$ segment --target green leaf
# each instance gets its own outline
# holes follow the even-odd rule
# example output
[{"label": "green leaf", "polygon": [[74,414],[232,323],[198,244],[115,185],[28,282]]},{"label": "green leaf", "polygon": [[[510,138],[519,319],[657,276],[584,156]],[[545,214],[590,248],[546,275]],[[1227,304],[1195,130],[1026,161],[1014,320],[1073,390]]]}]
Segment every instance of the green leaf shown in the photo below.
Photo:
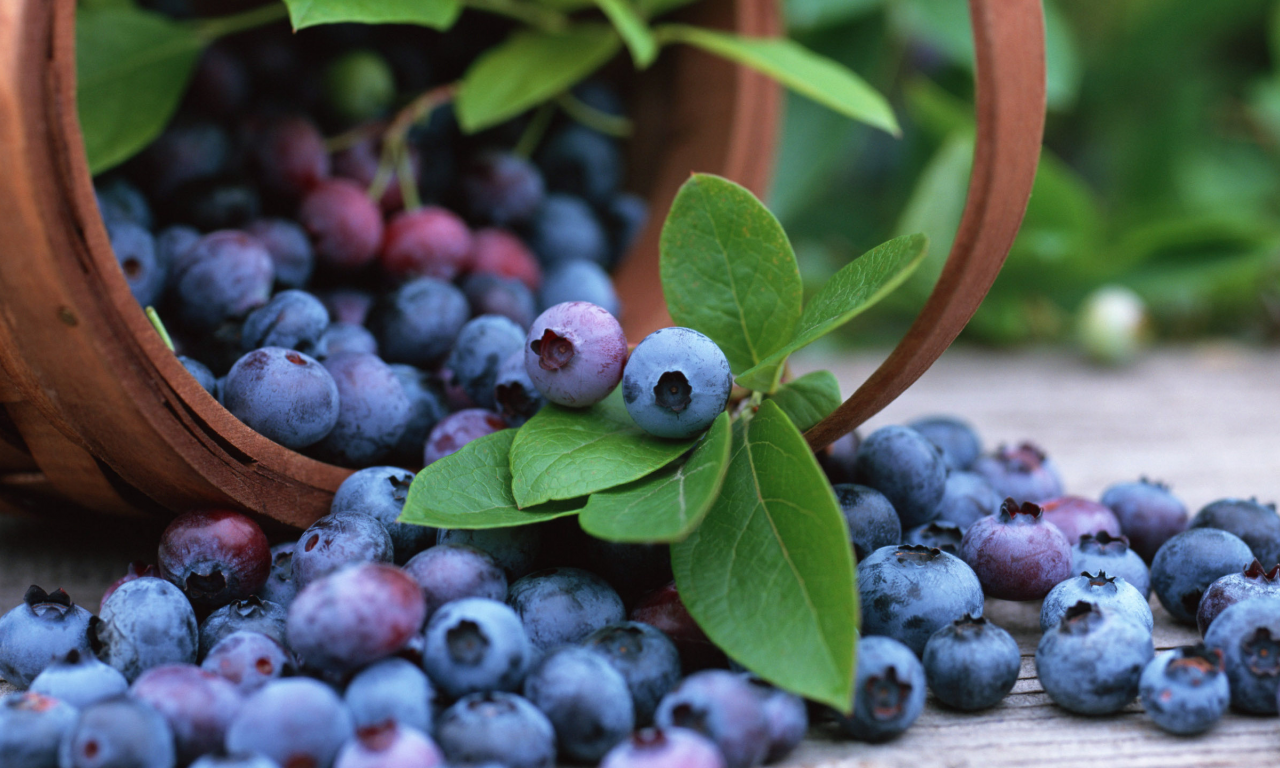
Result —
[{"label": "green leaf", "polygon": [[683,42],[766,74],[794,91],[845,115],[897,136],[901,131],[888,101],[863,79],[837,62],[813,52],[791,40],[775,38],[751,38],[680,24],[667,24],[654,29],[660,42]]},{"label": "green leaf", "polygon": [[[792,247],[776,218],[747,189],[715,175],[695,174],[678,190],[660,237],[660,275],[668,308],[676,323],[706,334],[722,349],[735,373],[755,367],[790,340],[801,313],[803,286]],[[781,366],[775,365],[762,375],[776,375]]]},{"label": "green leaf", "polygon": [[638,0],[637,4],[640,11],[644,17],[650,19],[658,17],[674,11],[696,2],[696,0]]},{"label": "green leaf", "polygon": [[462,3],[457,0],[284,0],[288,8],[292,26],[296,30],[318,25],[349,22],[369,24],[414,24],[442,30],[452,27],[462,10]]},{"label": "green leaf", "polygon": [[879,9],[885,4],[885,0],[785,0],[785,17],[788,29],[792,31],[813,29],[843,24]]},{"label": "green leaf", "polygon": [[173,21],[160,14],[136,9],[107,8],[100,10],[81,9],[76,18],[77,94],[79,116],[91,173],[98,174],[130,158],[160,134],[178,106],[206,41],[193,27]]},{"label": "green leaf", "polygon": [[753,418],[739,420],[734,427],[734,444],[722,492],[701,525],[684,541],[672,545],[672,565],[682,602],[706,634],[732,658],[773,684],[848,713],[851,707],[858,611],[854,569],[847,528],[831,488],[799,431],[773,401],[765,400]]},{"label": "green leaf", "polygon": [[621,40],[614,29],[605,24],[583,23],[561,33],[527,30],[514,33],[503,43],[488,50],[474,62],[463,77],[456,103],[458,118],[463,129],[470,133],[495,125],[566,91],[611,59],[621,47]]},{"label": "green leaf", "polygon": [[811,428],[836,409],[842,402],[839,384],[835,376],[830,371],[815,371],[780,386],[776,392],[766,398],[779,406],[797,428],[803,432]]},{"label": "green leaf", "polygon": [[609,19],[629,49],[636,68],[645,69],[653,62],[657,55],[658,47],[648,24],[629,0],[594,0],[598,6]]},{"label": "green leaf", "polygon": [[790,354],[820,338],[875,304],[901,284],[924,259],[929,239],[921,233],[896,238],[880,245],[851,262],[830,278],[806,306],[791,340],[755,367],[738,376],[739,383],[745,387],[765,391],[772,388],[773,372]]},{"label": "green leaf", "polygon": [[507,429],[473,440],[457,452],[426,466],[415,478],[398,522],[453,529],[473,529],[515,526],[535,523],[572,514],[582,507],[582,500],[559,501],[524,509],[518,509],[511,492],[510,452],[517,430]]},{"label": "green leaf", "polygon": [[554,499],[570,499],[604,490],[642,478],[674,461],[695,444],[696,440],[669,440],[652,436],[636,425],[626,410],[619,386],[607,399],[587,409],[573,409],[547,404],[518,431],[511,452],[512,488],[514,497],[521,510]]},{"label": "green leaf", "polygon": [[720,491],[728,464],[732,433],[728,413],[721,413],[703,439],[684,461],[670,465],[638,481],[592,495],[579,517],[580,527],[595,537],[613,541],[642,543],[680,541],[699,525]]}]

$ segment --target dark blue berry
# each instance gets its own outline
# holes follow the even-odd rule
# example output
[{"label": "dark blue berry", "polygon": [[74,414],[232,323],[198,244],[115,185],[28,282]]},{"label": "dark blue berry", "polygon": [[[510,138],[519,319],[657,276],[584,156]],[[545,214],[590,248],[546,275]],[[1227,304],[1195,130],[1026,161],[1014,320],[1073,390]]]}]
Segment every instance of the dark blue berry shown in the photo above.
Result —
[{"label": "dark blue berry", "polygon": [[1101,502],[1113,510],[1120,522],[1123,534],[1129,539],[1131,548],[1150,564],[1160,547],[1170,538],[1186,529],[1188,524],[1188,513],[1183,503],[1172,494],[1167,486],[1143,478],[1137,482],[1120,483],[1107,489],[1101,497]]},{"label": "dark blue berry", "polygon": [[616,191],[622,176],[622,157],[615,140],[579,124],[571,124],[552,135],[537,154],[537,162],[542,169],[550,189],[556,192],[569,194],[584,198],[598,204],[604,202]]},{"label": "dark blue berry", "polygon": [[[75,725],[78,713],[76,707],[64,701],[32,691],[25,693],[10,693],[0,697],[0,764],[8,768],[57,768],[60,744]],[[93,702],[85,702],[84,707]]]},{"label": "dark blue berry", "polygon": [[304,291],[292,289],[276,293],[268,303],[250,313],[246,318],[241,330],[241,347],[247,351],[263,347],[281,347],[308,353],[314,350],[321,336],[329,324],[328,310],[318,298]]},{"label": "dark blue berry", "polygon": [[520,279],[485,273],[477,273],[468,276],[462,283],[462,289],[468,301],[472,316],[495,315],[505,317],[523,329],[527,329],[531,325],[537,314],[537,302],[532,291]]},{"label": "dark blue berry", "polygon": [[173,768],[177,758],[174,736],[166,719],[150,705],[130,698],[117,698],[93,704],[80,712],[80,717],[60,744],[58,765],[62,768],[99,768],[121,766],[132,768]]},{"label": "dark blue berry", "polygon": [[389,466],[367,468],[354,473],[341,484],[334,497],[330,512],[333,516],[353,513],[369,515],[383,524],[391,538],[394,551],[393,561],[402,565],[435,542],[436,530],[431,528],[396,522],[401,513],[414,477],[411,471]]},{"label": "dark blue berry", "polygon": [[538,305],[544,309],[568,302],[586,302],[598,305],[614,316],[621,315],[621,304],[616,290],[607,272],[599,264],[581,259],[574,259],[556,263],[547,271],[538,294]]},{"label": "dark blue berry", "polygon": [[743,676],[751,686],[754,693],[760,698],[769,734],[769,747],[764,763],[769,764],[782,760],[800,744],[808,730],[809,720],[805,701],[796,695],[774,687],[756,676],[747,673]]},{"label": "dark blue berry", "polygon": [[108,228],[112,250],[136,301],[143,307],[155,304],[159,299],[165,287],[167,276],[162,264],[156,255],[155,242],[150,232],[138,225],[128,222],[118,222]]},{"label": "dark blue berry", "polygon": [[293,581],[293,568],[292,563],[293,553],[296,542],[286,542],[271,547],[271,571],[266,582],[257,594],[260,598],[283,606],[287,608],[296,595],[296,587]]},{"label": "dark blue berry", "polygon": [[200,232],[192,227],[181,225],[175,225],[164,228],[155,234],[155,253],[156,259],[166,277],[166,288],[174,283],[176,266],[186,252],[196,244],[201,238]]},{"label": "dark blue berry", "polygon": [[592,573],[577,568],[553,568],[528,575],[511,584],[507,601],[519,616],[534,646],[546,652],[561,645],[579,643],[598,629],[624,621],[626,614],[621,598],[604,580]]},{"label": "dark blue berry", "polygon": [[468,166],[461,179],[462,194],[471,217],[478,221],[502,225],[525,221],[536,211],[543,200],[545,192],[543,177],[538,168],[525,159],[510,153],[489,151],[479,154]]},{"label": "dark blue berry", "polygon": [[407,427],[412,415],[409,400],[397,378],[388,365],[374,354],[344,353],[324,359],[323,366],[332,375],[337,387],[339,399],[339,412],[337,421],[333,428],[316,446],[317,453],[326,459],[347,466],[360,466],[375,463],[390,453]]},{"label": "dark blue berry", "polygon": [[202,669],[218,675],[233,684],[243,695],[249,695],[275,679],[292,674],[295,670],[292,656],[280,641],[259,632],[249,631],[237,631],[225,637],[212,647],[201,664]]},{"label": "dark blue berry", "polygon": [[950,470],[967,470],[981,454],[981,441],[975,429],[968,423],[958,418],[947,416],[932,416],[918,419],[906,425],[918,432],[941,449],[944,462]]},{"label": "dark blue berry", "polygon": [[530,220],[528,242],[542,264],[549,267],[576,260],[594,262],[599,265],[607,263],[609,252],[609,243],[605,232],[590,205],[581,198],[564,194],[552,194],[546,196]]},{"label": "dark blue berry", "polygon": [[1190,521],[1188,528],[1216,528],[1236,535],[1249,545],[1255,558],[1267,567],[1280,563],[1280,518],[1274,504],[1261,504],[1255,499],[1221,499],[1203,507]]},{"label": "dark blue berry", "polygon": [[336,693],[328,686],[318,681],[301,677],[270,682],[246,700],[227,731],[226,748],[232,752],[258,753],[273,760],[279,766],[302,765],[323,767],[331,764],[344,743],[355,734],[352,717]]},{"label": "dark blue berry", "polygon": [[123,178],[116,177],[104,183],[94,185],[96,198],[101,215],[108,227],[117,223],[128,222],[149,230],[152,225],[152,213],[143,194],[133,185]]},{"label": "dark blue berry", "polygon": [[842,730],[855,739],[870,742],[888,741],[905,731],[918,717],[923,709],[926,692],[925,674],[920,661],[910,649],[892,638],[871,636],[859,640],[852,715],[837,715],[837,721]]},{"label": "dark blue berry", "polygon": [[465,295],[452,284],[430,277],[420,277],[405,283],[376,306],[370,317],[370,327],[378,338],[383,355],[387,361],[427,367],[442,359],[453,346],[460,330],[470,317],[470,309]]},{"label": "dark blue berry", "polygon": [[[395,459],[412,466],[421,460],[424,445],[435,425],[449,414],[445,395],[439,383],[431,374],[412,366],[394,363],[391,368],[409,400],[412,414],[409,423],[393,451]],[[432,542],[435,535],[434,529],[417,526],[418,530],[429,531]]]},{"label": "dark blue berry", "polygon": [[1098,571],[1093,574],[1085,573],[1062,581],[1052,589],[1043,601],[1040,617],[1041,632],[1049,632],[1060,624],[1068,609],[1082,601],[1092,603],[1107,611],[1114,611],[1152,632],[1154,621],[1148,601],[1138,590],[1121,577],[1111,576],[1104,571]]},{"label": "dark blue berry", "polygon": [[203,236],[179,256],[175,263],[173,276],[180,318],[194,332],[212,332],[224,323],[239,319],[268,301],[274,276],[274,268],[268,253],[259,240],[245,233],[233,230],[222,230]]},{"label": "dark blue berry", "polygon": [[938,448],[912,429],[900,426],[888,426],[878,430],[866,438],[859,448],[855,464],[856,482],[875,488],[887,497],[900,517],[904,529],[928,522],[937,516],[939,503],[944,493],[947,471]]},{"label": "dark blue berry", "polygon": [[138,157],[137,163],[141,170],[150,193],[158,200],[171,195],[188,182],[217,177],[225,172],[232,153],[231,141],[225,130],[213,122],[201,120],[181,123],[170,126]]},{"label": "dark blue berry", "polygon": [[99,701],[105,700],[125,693],[130,685],[120,672],[89,654],[74,649],[62,659],[46,667],[31,683],[29,691],[60,700],[74,707],[81,709]]},{"label": "dark blue berry", "polygon": [[233,684],[220,676],[191,665],[177,664],[153,668],[142,674],[130,687],[130,696],[155,708],[167,721],[173,733],[178,759],[181,764],[189,763],[200,755],[219,749],[222,745],[229,725],[242,704],[241,694]]},{"label": "dark blue berry", "polygon": [[344,701],[352,715],[357,731],[391,721],[401,726],[428,733],[432,730],[432,704],[435,698],[435,692],[425,673],[417,666],[405,659],[393,658],[379,662],[364,669],[351,680],[344,693]]},{"label": "dark blue berry", "polygon": [[217,377],[215,377],[209,368],[199,361],[189,357],[179,355],[178,359],[187,370],[196,380],[200,386],[212,395],[216,395],[216,389]]},{"label": "dark blue berry", "polygon": [[505,528],[481,529],[440,529],[437,538],[437,545],[457,544],[470,546],[489,554],[505,572],[509,583],[530,573],[534,570],[542,554],[544,534],[541,526],[531,525]]},{"label": "dark blue berry", "polygon": [[331,514],[320,518],[305,531],[293,549],[291,560],[293,582],[296,590],[300,591],[312,582],[349,564],[367,562],[393,562],[393,544],[385,527],[369,514],[347,513],[338,515]]},{"label": "dark blue berry", "polygon": [[860,629],[864,636],[882,635],[894,638],[921,655],[930,636],[937,630],[966,615],[981,615],[983,608],[983,593],[977,575],[958,557],[930,548],[903,545],[880,548],[857,565],[857,579],[862,618]]},{"label": "dark blue berry", "polygon": [[558,749],[561,757],[574,762],[597,762],[613,746],[631,732],[634,726],[634,710],[626,681],[605,658],[585,648],[571,647],[561,648],[545,656],[528,672],[523,685],[523,692],[526,699],[544,713],[555,729]]},{"label": "dark blue berry", "polygon": [[1079,542],[1072,547],[1072,569],[1073,573],[1106,571],[1110,575],[1123,578],[1143,595],[1144,599],[1149,598],[1151,590],[1149,569],[1138,554],[1129,548],[1128,541],[1124,536],[1114,537],[1104,531],[1096,535],[1086,534],[1080,537]]},{"label": "dark blue berry", "polygon": [[314,254],[305,230],[295,222],[286,219],[269,218],[252,221],[245,229],[260,240],[268,252],[273,262],[276,284],[288,288],[303,288],[310,279],[314,266]]},{"label": "dark blue berry", "polygon": [[1274,715],[1277,711],[1277,693],[1280,686],[1280,600],[1269,596],[1247,599],[1229,606],[1218,615],[1205,633],[1205,648],[1222,651],[1232,706],[1243,712]]},{"label": "dark blue berry", "polygon": [[629,607],[645,595],[671,582],[673,578],[671,567],[670,546],[662,544],[640,544],[609,542],[583,533],[572,518],[565,518],[561,524],[575,535],[551,533],[552,537],[559,540],[562,545],[573,548],[559,557],[559,561],[579,565],[605,579],[618,593]]},{"label": "dark blue berry", "polygon": [[622,378],[623,397],[628,413],[641,428],[658,437],[685,439],[704,432],[725,409],[734,382],[727,359],[717,345],[708,337],[689,328],[673,327],[655,331],[640,342],[627,359]]},{"label": "dark blue berry", "polygon": [[0,678],[19,688],[26,689],[44,669],[74,651],[84,654],[91,654],[89,632],[93,616],[88,610],[73,604],[67,593],[60,589],[50,594],[35,585],[27,590],[22,604],[14,608],[0,618]]},{"label": "dark blue berry", "polygon": [[995,514],[999,509],[1003,499],[980,474],[964,471],[950,471],[947,477],[942,498],[938,504],[938,519],[950,522],[964,530],[983,517]]},{"label": "dark blue berry", "polygon": [[317,443],[334,430],[342,414],[339,387],[333,375],[320,362],[306,354],[285,347],[269,346],[248,353],[239,359],[229,372],[223,386],[222,401],[227,410],[260,434],[288,448],[300,449]]},{"label": "dark blue berry", "polygon": [[198,630],[195,614],[186,596],[170,582],[160,578],[141,578],[122,585],[103,603],[100,622],[94,625],[91,633],[98,657],[118,670],[131,682],[148,669],[168,664],[191,664],[196,661]]},{"label": "dark blue berry", "polygon": [[956,523],[940,520],[935,521],[910,529],[903,534],[901,543],[911,545],[935,548],[952,555],[960,556],[960,546],[963,536],[963,531]]},{"label": "dark blue berry", "polygon": [[253,631],[270,637],[283,645],[286,641],[287,607],[252,596],[243,600],[235,601],[213,612],[200,624],[198,657],[202,659],[220,642],[229,635],[241,631]]},{"label": "dark blue berry", "polygon": [[651,724],[659,702],[679,683],[681,671],[680,656],[674,644],[663,632],[648,624],[631,621],[608,626],[595,631],[583,641],[583,645],[608,660],[626,682],[634,707],[636,724],[642,726]]},{"label": "dark blue berry", "polygon": [[649,217],[649,206],[645,199],[637,195],[626,193],[621,193],[611,198],[604,210],[604,217],[612,248],[611,263],[616,264],[622,260],[636,243]]},{"label": "dark blue berry", "polygon": [[1100,608],[1093,603],[1079,602],[1067,610],[1058,626],[1042,634],[1035,656],[1037,675],[1046,692],[1057,705],[1077,714],[1099,715],[1117,712],[1129,704],[1137,695],[1142,670],[1155,654],[1150,631],[1119,612]]},{"label": "dark blue berry", "polygon": [[240,179],[232,177],[198,179],[184,184],[170,196],[163,199],[162,212],[168,220],[189,224],[203,231],[242,228],[261,214],[262,202],[257,188]]},{"label": "dark blue berry", "polygon": [[949,706],[966,711],[985,709],[996,705],[1011,691],[1017,681],[1021,663],[1021,656],[1017,643],[1008,632],[983,618],[974,618],[967,615],[933,633],[926,645],[922,660],[928,685],[938,699]]},{"label": "dark blue berry", "polygon": [[870,487],[856,484],[838,484],[833,486],[839,506],[848,526],[850,539],[856,560],[860,562],[872,553],[883,547],[896,545],[902,541],[902,528],[900,520],[891,503],[882,493]]},{"label": "dark blue berry", "polygon": [[489,691],[513,691],[519,688],[532,661],[534,650],[518,616],[505,604],[484,598],[470,597],[448,602],[434,613],[427,625],[423,658],[424,667],[433,682],[448,698],[453,699],[473,693]]},{"label": "dark blue berry", "polygon": [[494,315],[483,315],[467,322],[459,331],[456,342],[445,364],[452,373],[455,380],[480,408],[490,409],[494,407],[494,386],[500,364],[515,353],[523,349],[526,333],[520,326],[505,317]]},{"label": "dark blue berry", "polygon": [[319,360],[345,353],[361,353],[374,355],[378,354],[378,341],[371,331],[360,325],[344,322],[332,322],[321,335],[314,346],[314,357]]},{"label": "dark blue berry", "polygon": [[655,716],[655,723],[664,730],[676,727],[697,731],[715,743],[724,755],[727,768],[748,768],[762,763],[770,748],[770,733],[761,698],[754,693],[752,685],[738,674],[724,670],[706,670],[688,676],[661,701]]},{"label": "dark blue berry", "polygon": [[854,469],[857,452],[861,444],[861,439],[856,432],[849,432],[838,439],[826,448],[817,452],[815,456],[828,479],[833,484],[854,482]]},{"label": "dark blue berry", "polygon": [[466,765],[496,764],[509,768],[553,768],[556,755],[555,732],[547,717],[524,698],[510,693],[493,691],[466,695],[442,714],[436,732],[438,744],[451,764]]},{"label": "dark blue berry", "polygon": [[1202,596],[1197,612],[1197,624],[1202,637],[1216,617],[1229,606],[1245,599],[1256,597],[1280,597],[1280,565],[1273,566],[1270,571],[1266,570],[1259,561],[1255,560],[1241,573],[1227,574],[1214,581]]},{"label": "dark blue berry", "polygon": [[1187,530],[1172,537],[1157,551],[1151,567],[1151,584],[1161,603],[1174,619],[1183,624],[1194,625],[1201,597],[1213,582],[1223,576],[1244,570],[1254,559],[1252,552],[1245,542],[1233,534],[1215,528],[1198,528]]},{"label": "dark blue berry", "polygon": [[499,367],[494,382],[493,398],[497,412],[513,427],[519,427],[540,410],[544,402],[544,398],[531,379],[525,365],[525,356],[522,349],[506,359]]},{"label": "dark blue berry", "polygon": [[1016,447],[1002,446],[993,454],[980,457],[973,463],[971,470],[985,478],[1001,498],[1011,497],[1020,503],[1025,501],[1038,502],[1058,497],[1063,494],[1063,485],[1057,466],[1038,448],[1030,443],[1023,443]]},{"label": "dark blue berry", "polygon": [[422,588],[427,608],[428,620],[442,605],[461,598],[476,597],[502,602],[506,600],[508,582],[504,571],[489,554],[473,547],[460,544],[442,544],[425,550],[414,556],[404,567],[406,572],[416,580]]},{"label": "dark blue berry", "polygon": [[1183,646],[1159,653],[1145,668],[1140,679],[1139,694],[1145,711],[1155,724],[1163,730],[1180,735],[1189,735],[1204,732],[1213,726],[1226,711],[1230,701],[1230,691],[1221,651],[1216,649],[1210,650],[1201,645]]}]

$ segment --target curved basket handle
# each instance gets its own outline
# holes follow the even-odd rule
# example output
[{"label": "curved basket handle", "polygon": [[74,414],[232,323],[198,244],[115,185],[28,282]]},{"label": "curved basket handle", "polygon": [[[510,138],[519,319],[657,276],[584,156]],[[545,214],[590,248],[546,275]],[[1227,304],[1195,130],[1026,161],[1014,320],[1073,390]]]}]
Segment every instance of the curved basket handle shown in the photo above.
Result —
[{"label": "curved basket handle", "polygon": [[969,0],[976,51],[976,106],[977,132],[973,164],[965,210],[950,254],[938,281],[921,312],[893,352],[847,401],[805,435],[811,449],[822,449],[880,411],[920,377],[958,336],[990,289],[1009,252],[1026,210],[1038,163],[1045,118],[1045,34],[1041,0]]}]

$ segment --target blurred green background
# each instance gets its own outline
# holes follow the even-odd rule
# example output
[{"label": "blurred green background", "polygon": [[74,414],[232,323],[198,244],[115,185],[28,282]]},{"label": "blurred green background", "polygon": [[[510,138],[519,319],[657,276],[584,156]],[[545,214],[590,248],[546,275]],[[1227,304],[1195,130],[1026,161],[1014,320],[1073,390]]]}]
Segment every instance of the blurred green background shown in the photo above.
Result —
[{"label": "blurred green background", "polygon": [[[1079,341],[1083,305],[1100,285],[1123,285],[1145,303],[1145,336],[1163,341],[1224,334],[1261,343],[1280,341],[1280,5],[1269,0],[1046,0],[1049,114],[1044,150],[1027,216],[1003,272],[963,338],[995,345]],[[902,140],[856,125],[806,100],[789,97],[771,204],[791,234],[813,285],[869,247],[897,234],[925,230],[932,240],[929,259],[908,285],[846,329],[844,342],[881,343],[898,338],[922,304],[948,252],[964,203],[972,151],[972,49],[967,4],[961,0],[785,0],[791,36],[851,66],[890,96],[905,127]],[[1124,341],[1126,310],[1093,308],[1093,344]]]}]

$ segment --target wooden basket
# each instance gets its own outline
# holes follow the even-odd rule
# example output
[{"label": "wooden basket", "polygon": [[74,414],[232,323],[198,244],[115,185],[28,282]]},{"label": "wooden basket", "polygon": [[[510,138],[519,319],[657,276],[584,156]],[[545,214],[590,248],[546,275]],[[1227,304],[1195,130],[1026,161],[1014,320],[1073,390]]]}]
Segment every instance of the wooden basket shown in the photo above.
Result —
[{"label": "wooden basket", "polygon": [[[328,510],[332,493],[350,472],[280,447],[237,421],[193,380],[148,324],[117,266],[95,202],[76,111],[74,44],[75,0],[5,0],[0,9],[0,346],[0,490],[55,499],[99,512],[134,515],[213,506],[241,507],[293,526],[305,526]],[[919,377],[960,332],[996,276],[1022,219],[1037,162],[1044,112],[1043,20],[1038,0],[971,0],[978,55],[978,137],[969,197],[955,245],[938,286],[912,329],[882,367],[834,414],[808,434],[812,446],[822,447],[875,413]],[[632,151],[640,153],[654,219],[617,277],[626,309],[626,331],[635,340],[668,323],[657,275],[659,222],[679,186],[693,170],[723,174],[762,194],[767,183],[779,111],[779,91],[767,79],[692,51],[681,51],[655,68],[654,80],[640,82],[639,98],[662,102],[661,123],[643,120]],[[776,34],[779,26],[775,0],[701,0],[693,22],[760,36]]]}]

